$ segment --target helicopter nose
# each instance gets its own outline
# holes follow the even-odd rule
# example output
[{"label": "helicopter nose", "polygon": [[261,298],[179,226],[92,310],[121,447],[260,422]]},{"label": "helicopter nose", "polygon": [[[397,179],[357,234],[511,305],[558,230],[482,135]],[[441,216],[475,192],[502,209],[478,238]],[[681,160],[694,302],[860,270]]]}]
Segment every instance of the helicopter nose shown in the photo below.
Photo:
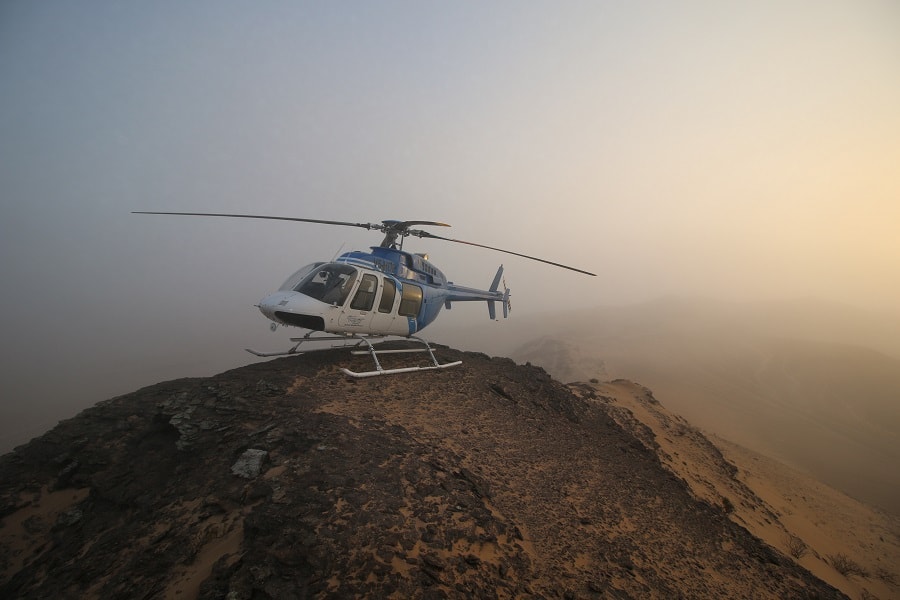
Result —
[{"label": "helicopter nose", "polygon": [[259,302],[258,307],[261,313],[268,318],[272,320],[276,320],[275,312],[280,308],[284,306],[288,303],[289,299],[288,295],[283,292],[277,292],[264,298]]},{"label": "helicopter nose", "polygon": [[322,309],[322,303],[305,295],[295,292],[284,292],[280,291],[270,295],[261,300],[258,306],[264,316],[276,323],[315,330],[325,330],[325,321]]}]

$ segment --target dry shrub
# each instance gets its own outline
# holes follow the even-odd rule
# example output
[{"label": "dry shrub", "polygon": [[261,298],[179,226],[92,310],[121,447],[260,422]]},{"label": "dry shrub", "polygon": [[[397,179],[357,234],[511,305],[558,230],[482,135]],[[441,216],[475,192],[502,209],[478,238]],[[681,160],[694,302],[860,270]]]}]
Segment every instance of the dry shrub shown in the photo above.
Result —
[{"label": "dry shrub", "polygon": [[806,555],[808,548],[807,544],[798,536],[788,533],[786,540],[786,545],[791,556],[796,559],[799,559]]},{"label": "dry shrub", "polygon": [[844,554],[842,552],[835,555],[828,555],[829,562],[840,574],[846,577],[855,576],[868,577],[869,573],[864,568]]}]

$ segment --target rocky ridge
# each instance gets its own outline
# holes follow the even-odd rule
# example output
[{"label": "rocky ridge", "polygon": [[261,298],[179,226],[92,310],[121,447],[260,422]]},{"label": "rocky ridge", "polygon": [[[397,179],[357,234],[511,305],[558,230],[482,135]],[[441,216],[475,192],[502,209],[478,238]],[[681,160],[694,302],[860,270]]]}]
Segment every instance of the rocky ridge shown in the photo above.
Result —
[{"label": "rocky ridge", "polygon": [[693,495],[685,481],[663,466],[651,442],[622,424],[614,406],[583,389],[577,394],[539,368],[442,348],[443,359],[465,361],[458,368],[361,381],[349,380],[337,371],[350,360],[341,350],[258,363],[208,378],[165,382],[99,404],[0,459],[0,596],[12,598],[290,598],[370,596],[406,598],[486,597],[509,598],[703,598],[708,597],[837,598],[843,595],[729,519],[726,507]]}]

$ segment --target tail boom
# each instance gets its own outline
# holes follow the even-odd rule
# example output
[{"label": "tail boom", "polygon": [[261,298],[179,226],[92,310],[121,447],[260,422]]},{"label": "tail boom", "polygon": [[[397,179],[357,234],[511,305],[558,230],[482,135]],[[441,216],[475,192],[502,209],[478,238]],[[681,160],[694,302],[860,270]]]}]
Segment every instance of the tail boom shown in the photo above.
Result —
[{"label": "tail boom", "polygon": [[503,302],[503,314],[504,318],[508,317],[509,289],[499,290],[499,286],[502,279],[503,267],[501,264],[488,290],[482,290],[475,288],[460,286],[449,284],[447,290],[448,292],[445,298],[445,307],[449,309],[452,302],[471,301],[483,301],[487,302],[489,315],[492,320],[496,320],[496,309],[495,302]]}]

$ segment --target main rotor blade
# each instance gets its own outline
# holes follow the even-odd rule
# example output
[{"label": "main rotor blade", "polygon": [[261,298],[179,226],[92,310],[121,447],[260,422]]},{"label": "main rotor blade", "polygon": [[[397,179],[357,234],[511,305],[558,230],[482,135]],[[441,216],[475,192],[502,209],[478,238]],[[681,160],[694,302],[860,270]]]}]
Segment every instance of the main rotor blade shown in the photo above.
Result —
[{"label": "main rotor blade", "polygon": [[387,227],[396,226],[403,230],[408,230],[410,226],[417,225],[439,226],[446,227],[450,227],[450,225],[442,222],[426,221],[402,221],[386,220],[381,222]]},{"label": "main rotor blade", "polygon": [[384,232],[392,232],[397,235],[411,235],[415,236],[453,242],[483,248],[524,258],[570,270],[595,277],[596,274],[580,269],[544,259],[507,250],[471,242],[439,236],[425,231],[408,229],[413,225],[450,226],[444,223],[428,221],[401,221],[385,220],[382,224],[366,223],[358,223],[304,218],[261,215],[210,213],[178,212],[132,211],[133,214],[167,215],[186,216],[202,216],[275,220],[324,224],[358,227],[370,230],[374,229]]},{"label": "main rotor blade", "polygon": [[133,214],[169,215],[184,216],[204,216],[219,217],[246,218],[315,223],[358,227],[368,229],[382,229],[384,225],[367,223],[357,223],[337,221],[290,217],[285,217],[262,215],[232,214],[210,213],[175,212],[132,211]]},{"label": "main rotor blade", "polygon": [[596,274],[580,269],[540,258],[519,253],[503,249],[466,241],[439,236],[423,231],[417,231],[413,234],[422,237],[436,239],[464,244],[496,251],[521,257],[566,269],[592,276],[596,276]]}]

